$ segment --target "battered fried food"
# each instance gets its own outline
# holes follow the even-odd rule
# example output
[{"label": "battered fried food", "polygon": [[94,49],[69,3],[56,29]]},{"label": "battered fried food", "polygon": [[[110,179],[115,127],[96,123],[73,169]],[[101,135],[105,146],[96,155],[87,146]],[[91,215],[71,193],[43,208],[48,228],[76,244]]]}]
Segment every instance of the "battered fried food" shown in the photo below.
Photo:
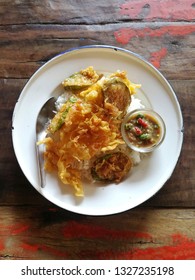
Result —
[{"label": "battered fried food", "polygon": [[126,112],[131,102],[131,97],[129,89],[123,82],[119,81],[115,78],[112,78],[109,82],[107,86],[105,86],[105,90],[103,92],[104,96],[104,100],[108,103],[110,103],[117,107],[122,113],[124,115]]},{"label": "battered fried food", "polygon": [[116,153],[111,153],[101,157],[95,160],[94,162],[91,170],[92,176],[95,180],[100,181],[106,181],[119,183],[122,179],[130,170],[132,166],[132,162],[128,156],[121,152],[114,152]]},{"label": "battered fried food", "polygon": [[[69,97],[61,106],[54,117],[50,122],[47,128],[48,136],[39,143],[45,144],[45,151],[44,155],[45,163],[45,169],[50,172],[57,171],[59,179],[65,184],[69,184],[74,188],[76,196],[84,196],[82,181],[83,178],[107,181],[119,183],[129,171],[132,166],[132,161],[127,155],[117,150],[120,145],[126,145],[122,137],[120,128],[123,116],[131,101],[131,95],[135,93],[136,89],[141,86],[129,81],[124,71],[117,71],[110,75],[98,74],[91,66],[73,74],[62,82],[63,87],[68,91]],[[90,173],[90,178],[84,176],[85,173]]]}]

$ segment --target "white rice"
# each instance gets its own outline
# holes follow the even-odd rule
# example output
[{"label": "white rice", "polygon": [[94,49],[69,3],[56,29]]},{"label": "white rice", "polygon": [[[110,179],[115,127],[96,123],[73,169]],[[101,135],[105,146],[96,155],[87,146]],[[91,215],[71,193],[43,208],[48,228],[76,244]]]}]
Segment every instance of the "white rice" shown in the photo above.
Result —
[{"label": "white rice", "polygon": [[140,102],[143,102],[139,99],[132,95],[131,98],[131,103],[127,110],[127,114],[128,113],[132,111],[138,109],[142,109],[146,107]]},{"label": "white rice", "polygon": [[72,91],[65,90],[63,94],[58,97],[55,104],[56,106],[56,110],[59,111],[63,104],[68,101],[68,100],[72,95]]}]

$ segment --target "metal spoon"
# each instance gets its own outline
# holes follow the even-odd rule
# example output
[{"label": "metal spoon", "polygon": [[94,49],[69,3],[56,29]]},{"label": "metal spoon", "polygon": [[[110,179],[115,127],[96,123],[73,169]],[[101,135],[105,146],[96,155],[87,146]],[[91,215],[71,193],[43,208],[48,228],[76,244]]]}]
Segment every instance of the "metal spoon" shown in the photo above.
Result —
[{"label": "metal spoon", "polygon": [[47,133],[46,132],[46,126],[49,120],[53,118],[56,111],[55,102],[56,102],[56,98],[52,97],[51,98],[46,101],[46,102],[42,107],[37,117],[36,126],[36,143],[37,159],[39,174],[39,178],[41,187],[43,188],[45,185],[45,181],[44,162],[43,155],[44,149],[43,145],[37,145],[37,142],[41,140],[43,140]]}]

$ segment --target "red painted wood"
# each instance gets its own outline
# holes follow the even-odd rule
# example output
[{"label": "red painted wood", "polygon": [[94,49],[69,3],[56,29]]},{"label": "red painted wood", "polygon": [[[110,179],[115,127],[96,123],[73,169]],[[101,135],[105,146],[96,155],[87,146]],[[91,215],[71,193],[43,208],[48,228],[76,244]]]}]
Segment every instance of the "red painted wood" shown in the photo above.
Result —
[{"label": "red painted wood", "polygon": [[155,20],[173,21],[178,20],[182,20],[193,21],[195,18],[194,0],[185,0],[185,4],[183,0],[149,0],[151,1],[143,0],[130,0],[132,1],[127,1],[120,5],[121,10],[120,11],[121,15],[127,15],[130,19],[134,20],[140,18],[140,17],[147,21]]},{"label": "red painted wood", "polygon": [[180,37],[189,35],[194,33],[195,31],[195,26],[194,24],[184,25],[186,26],[179,24],[181,25],[173,26],[170,25],[159,27],[154,26],[153,28],[147,28],[149,27],[138,29],[140,28],[132,28],[124,27],[126,28],[121,28],[114,33],[117,42],[120,43],[124,45],[134,38],[161,38],[171,36],[169,37],[178,38],[179,40]]}]

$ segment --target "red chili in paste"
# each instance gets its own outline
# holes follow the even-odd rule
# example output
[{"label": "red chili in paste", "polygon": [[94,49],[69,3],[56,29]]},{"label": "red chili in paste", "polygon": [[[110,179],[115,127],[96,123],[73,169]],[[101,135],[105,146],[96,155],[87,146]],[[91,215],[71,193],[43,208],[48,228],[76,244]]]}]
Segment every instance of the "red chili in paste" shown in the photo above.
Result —
[{"label": "red chili in paste", "polygon": [[130,117],[125,125],[125,130],[129,140],[132,144],[138,147],[146,147],[155,145],[158,141],[160,137],[161,129],[159,124],[157,120],[152,116],[148,114],[142,114],[138,113]]}]

